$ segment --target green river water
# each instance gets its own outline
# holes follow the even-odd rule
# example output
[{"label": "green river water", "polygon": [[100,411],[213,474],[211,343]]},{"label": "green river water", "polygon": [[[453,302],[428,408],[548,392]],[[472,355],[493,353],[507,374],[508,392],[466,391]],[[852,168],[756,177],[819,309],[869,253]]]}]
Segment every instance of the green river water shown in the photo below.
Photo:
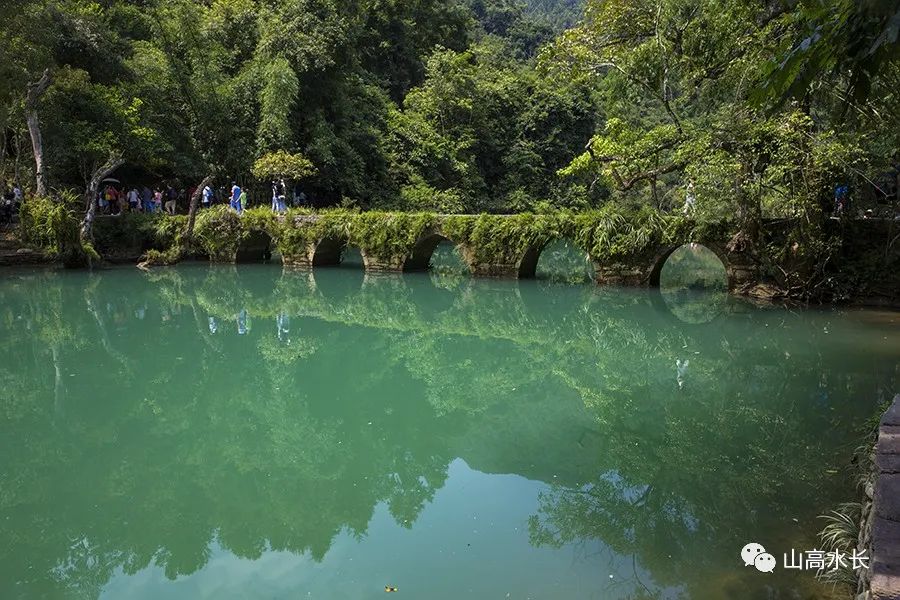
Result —
[{"label": "green river water", "polygon": [[400,599],[653,598],[737,599],[830,597],[810,572],[780,569],[768,574],[744,565],[739,552],[747,542],[761,542],[772,555],[816,548],[820,514],[855,496],[850,459],[878,405],[900,389],[900,319],[896,313],[762,308],[719,297],[712,308],[689,292],[673,294],[527,281],[485,281],[433,275],[371,276],[345,268],[302,273],[265,265],[240,267],[191,265],[145,273],[131,267],[94,273],[7,271],[0,284],[0,598],[265,598],[381,598],[390,584]]}]

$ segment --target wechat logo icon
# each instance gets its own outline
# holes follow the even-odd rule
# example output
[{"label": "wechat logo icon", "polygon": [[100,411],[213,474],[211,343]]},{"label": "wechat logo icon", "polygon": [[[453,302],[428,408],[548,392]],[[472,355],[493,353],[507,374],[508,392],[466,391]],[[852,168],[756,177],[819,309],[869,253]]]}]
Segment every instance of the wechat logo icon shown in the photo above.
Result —
[{"label": "wechat logo icon", "polygon": [[759,571],[765,573],[769,573],[773,572],[776,565],[776,560],[774,556],[766,552],[765,548],[760,544],[754,542],[746,544],[741,551],[741,556],[745,566],[753,566]]}]

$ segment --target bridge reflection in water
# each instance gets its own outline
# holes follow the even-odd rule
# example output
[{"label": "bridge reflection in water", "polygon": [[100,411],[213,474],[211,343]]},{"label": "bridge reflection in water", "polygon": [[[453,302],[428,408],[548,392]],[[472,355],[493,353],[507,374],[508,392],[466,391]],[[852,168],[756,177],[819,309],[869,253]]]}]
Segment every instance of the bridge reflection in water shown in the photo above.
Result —
[{"label": "bridge reflection in water", "polygon": [[268,267],[184,266],[145,274],[129,269],[96,274],[46,273],[6,279],[0,286],[3,469],[0,476],[0,597],[95,597],[128,589],[127,596],[197,595],[214,583],[229,593],[371,597],[389,582],[428,598],[472,597],[628,597],[755,598],[766,590],[809,595],[818,589],[809,575],[780,570],[768,577],[746,570],[738,560],[739,548],[753,539],[774,553],[816,545],[817,516],[853,490],[839,473],[860,422],[875,411],[876,400],[897,387],[898,338],[844,315],[761,310],[732,301],[711,324],[684,324],[651,292],[523,282],[376,275],[324,269],[301,273]]}]

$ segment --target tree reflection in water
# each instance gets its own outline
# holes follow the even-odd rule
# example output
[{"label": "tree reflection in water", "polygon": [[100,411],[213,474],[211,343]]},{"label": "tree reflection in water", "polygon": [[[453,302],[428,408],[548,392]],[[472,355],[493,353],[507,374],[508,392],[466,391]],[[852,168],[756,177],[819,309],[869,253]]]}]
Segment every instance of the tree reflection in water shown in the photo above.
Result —
[{"label": "tree reflection in water", "polygon": [[[117,271],[95,275],[40,273],[0,284],[0,330],[4,466],[0,479],[0,597],[75,595],[95,597],[118,569],[129,575],[155,563],[172,579],[204,568],[213,543],[250,560],[268,551],[287,551],[321,560],[340,531],[362,538],[378,505],[385,504],[396,523],[410,529],[447,480],[449,464],[459,457],[483,473],[512,473],[547,484],[528,526],[532,545],[547,548],[596,539],[621,556],[633,556],[637,580],[622,596],[653,597],[673,588],[690,597],[739,597],[759,582],[735,560],[742,544],[764,536],[771,553],[814,545],[815,515],[849,490],[844,476],[828,474],[846,459],[855,428],[897,384],[897,347],[847,317],[734,307],[711,326],[685,325],[651,300],[648,293],[477,281],[438,286],[427,276],[371,277],[343,287],[341,271],[299,273],[263,268],[182,268],[145,274]],[[800,579],[777,572],[766,584],[792,589]],[[690,360],[682,388],[677,384],[676,360]]]}]

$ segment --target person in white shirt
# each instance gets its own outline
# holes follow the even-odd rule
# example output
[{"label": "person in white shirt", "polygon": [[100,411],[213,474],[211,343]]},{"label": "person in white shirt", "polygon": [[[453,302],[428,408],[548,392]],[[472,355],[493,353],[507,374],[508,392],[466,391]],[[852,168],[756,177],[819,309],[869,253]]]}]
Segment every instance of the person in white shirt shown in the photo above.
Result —
[{"label": "person in white shirt", "polygon": [[686,193],[685,202],[683,209],[683,214],[687,215],[695,210],[696,200],[694,189],[694,184],[692,180],[688,184]]}]

